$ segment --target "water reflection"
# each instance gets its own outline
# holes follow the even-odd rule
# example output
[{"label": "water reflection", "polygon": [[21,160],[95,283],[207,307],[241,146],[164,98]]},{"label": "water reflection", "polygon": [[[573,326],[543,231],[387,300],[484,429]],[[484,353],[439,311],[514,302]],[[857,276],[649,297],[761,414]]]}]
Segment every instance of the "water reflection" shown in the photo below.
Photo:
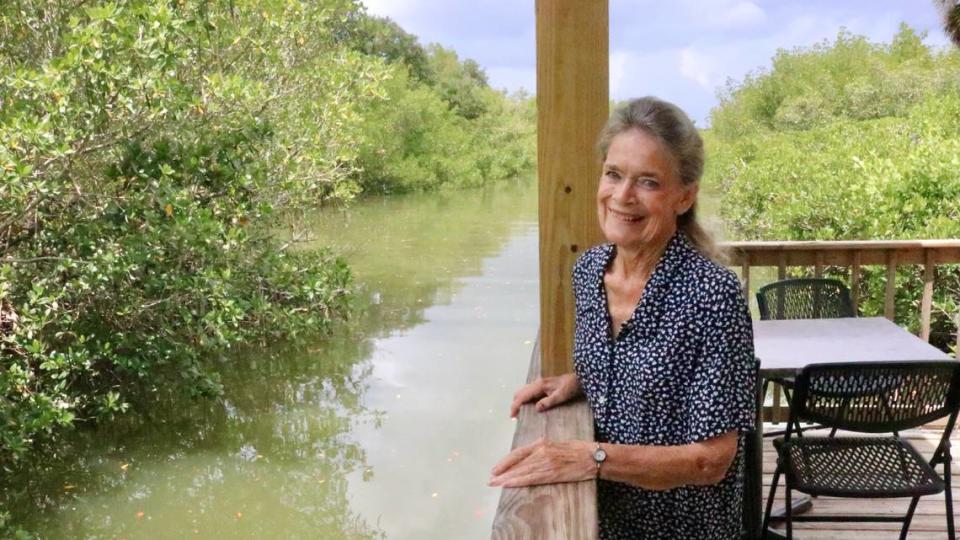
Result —
[{"label": "water reflection", "polygon": [[0,479],[0,505],[12,513],[15,523],[43,538],[466,538],[487,536],[498,492],[485,488],[486,470],[508,443],[513,426],[505,417],[507,399],[526,369],[536,318],[536,194],[530,181],[489,191],[450,193],[371,201],[346,211],[328,211],[303,221],[316,233],[318,245],[336,244],[346,253],[362,284],[366,313],[332,338],[298,350],[272,348],[246,351],[222,361],[224,399],[215,401],[161,399],[145,416],[124,419],[106,429],[78,431],[62,448],[29,471]]},{"label": "water reflection", "polygon": [[15,504],[23,527],[45,538],[182,538],[192,536],[207,538],[377,538],[383,534],[349,510],[346,475],[366,468],[362,445],[348,435],[354,418],[365,415],[359,399],[370,365],[358,362],[370,353],[369,343],[339,338],[326,343],[322,363],[313,351],[275,351],[271,354],[250,352],[232,360],[230,369],[223,372],[226,391],[223,401],[169,403],[138,420],[130,418],[106,430],[79,433],[41,470],[10,479],[3,498]]}]

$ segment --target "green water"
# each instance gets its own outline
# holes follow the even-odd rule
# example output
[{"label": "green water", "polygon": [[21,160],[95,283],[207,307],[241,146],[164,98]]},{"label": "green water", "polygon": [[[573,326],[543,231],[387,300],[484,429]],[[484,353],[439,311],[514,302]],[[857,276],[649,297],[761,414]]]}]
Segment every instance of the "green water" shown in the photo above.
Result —
[{"label": "green water", "polygon": [[486,191],[446,193],[366,201],[347,211],[329,211],[304,218],[318,245],[335,245],[350,260],[369,307],[351,331],[293,352],[270,348],[243,352],[223,362],[224,399],[216,401],[177,401],[150,411],[146,418],[125,420],[95,432],[82,432],[71,438],[44,469],[4,481],[3,499],[19,525],[43,538],[486,538],[500,492],[486,486],[489,467],[508,449],[514,425],[508,418],[509,397],[526,372],[537,325],[536,186],[530,181]]},{"label": "green water", "polygon": [[[489,467],[508,450],[515,424],[508,417],[508,404],[515,387],[524,379],[538,325],[536,185],[528,181],[486,190],[367,200],[346,211],[330,210],[302,218],[314,245],[332,245],[345,254],[355,271],[367,312],[333,338],[296,350],[268,347],[239,352],[221,364],[226,395],[217,401],[178,400],[95,431],[78,432],[45,466],[19,478],[5,478],[3,499],[17,523],[42,538],[267,538],[487,539],[500,491],[486,487]],[[703,213],[716,214],[715,204],[707,198]]]}]

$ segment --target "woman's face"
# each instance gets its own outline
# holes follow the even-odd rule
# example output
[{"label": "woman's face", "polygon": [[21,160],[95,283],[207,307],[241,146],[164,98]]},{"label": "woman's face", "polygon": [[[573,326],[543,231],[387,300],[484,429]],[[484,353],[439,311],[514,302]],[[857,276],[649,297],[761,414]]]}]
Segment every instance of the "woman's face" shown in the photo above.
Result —
[{"label": "woman's face", "polygon": [[630,129],[615,136],[611,141],[603,167],[597,194],[597,205],[599,222],[606,239],[619,247],[638,251],[647,246],[662,246],[674,235],[677,225],[677,216],[689,210],[696,200],[697,184],[684,186],[678,174],[678,163],[662,142],[654,136],[637,129]]}]

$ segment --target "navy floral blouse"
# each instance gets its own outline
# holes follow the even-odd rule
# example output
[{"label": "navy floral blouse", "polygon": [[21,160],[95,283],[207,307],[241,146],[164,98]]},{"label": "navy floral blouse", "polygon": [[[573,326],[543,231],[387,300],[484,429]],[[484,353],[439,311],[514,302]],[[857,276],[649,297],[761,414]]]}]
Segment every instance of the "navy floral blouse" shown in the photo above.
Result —
[{"label": "navy floral blouse", "polygon": [[680,231],[671,240],[644,289],[642,298],[631,317],[623,324],[617,338],[613,339],[603,278],[617,251],[614,245],[595,246],[578,257],[573,273],[576,310],[574,367],[594,415],[597,441],[637,445],[682,445],[710,439],[734,429],[741,432],[735,461],[722,481],[713,486],[683,486],[664,491],[652,491],[612,481],[598,481],[598,505],[601,539],[733,539],[741,536],[743,483],[743,433],[754,427],[754,384],[756,373],[750,315],[736,275],[702,255]]}]

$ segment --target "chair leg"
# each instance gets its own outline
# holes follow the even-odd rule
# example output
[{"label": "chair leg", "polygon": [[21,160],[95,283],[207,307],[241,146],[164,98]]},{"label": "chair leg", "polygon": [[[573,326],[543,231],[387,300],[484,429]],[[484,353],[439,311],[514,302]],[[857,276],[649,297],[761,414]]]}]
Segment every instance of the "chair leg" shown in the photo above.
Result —
[{"label": "chair leg", "polygon": [[759,405],[760,409],[762,415],[763,406],[771,383],[771,379],[764,379],[762,384],[760,396],[760,401]]},{"label": "chair leg", "polygon": [[786,540],[793,540],[792,532],[792,508],[791,487],[788,477],[785,482],[785,507],[786,529]]},{"label": "chair leg", "polygon": [[[786,399],[788,404],[792,402],[792,398],[790,389],[787,386],[781,385],[781,388],[784,394],[785,399]],[[803,429],[799,426],[799,421],[796,426],[797,427],[795,435],[799,438],[803,437],[802,433]],[[789,421],[788,426],[789,428]]]},{"label": "chair leg", "polygon": [[955,525],[954,521],[951,479],[951,468],[950,466],[951,458],[948,447],[944,460],[945,501],[948,535],[949,540],[956,540]]},{"label": "chair leg", "polygon": [[919,501],[919,497],[914,497],[912,499],[905,517],[905,520],[902,526],[900,536],[900,540],[906,540],[909,528],[917,505]]},{"label": "chair leg", "polygon": [[762,534],[765,538],[769,526],[769,522],[772,511],[772,508],[775,494],[781,472],[779,464],[775,469],[769,494],[762,524]]}]

